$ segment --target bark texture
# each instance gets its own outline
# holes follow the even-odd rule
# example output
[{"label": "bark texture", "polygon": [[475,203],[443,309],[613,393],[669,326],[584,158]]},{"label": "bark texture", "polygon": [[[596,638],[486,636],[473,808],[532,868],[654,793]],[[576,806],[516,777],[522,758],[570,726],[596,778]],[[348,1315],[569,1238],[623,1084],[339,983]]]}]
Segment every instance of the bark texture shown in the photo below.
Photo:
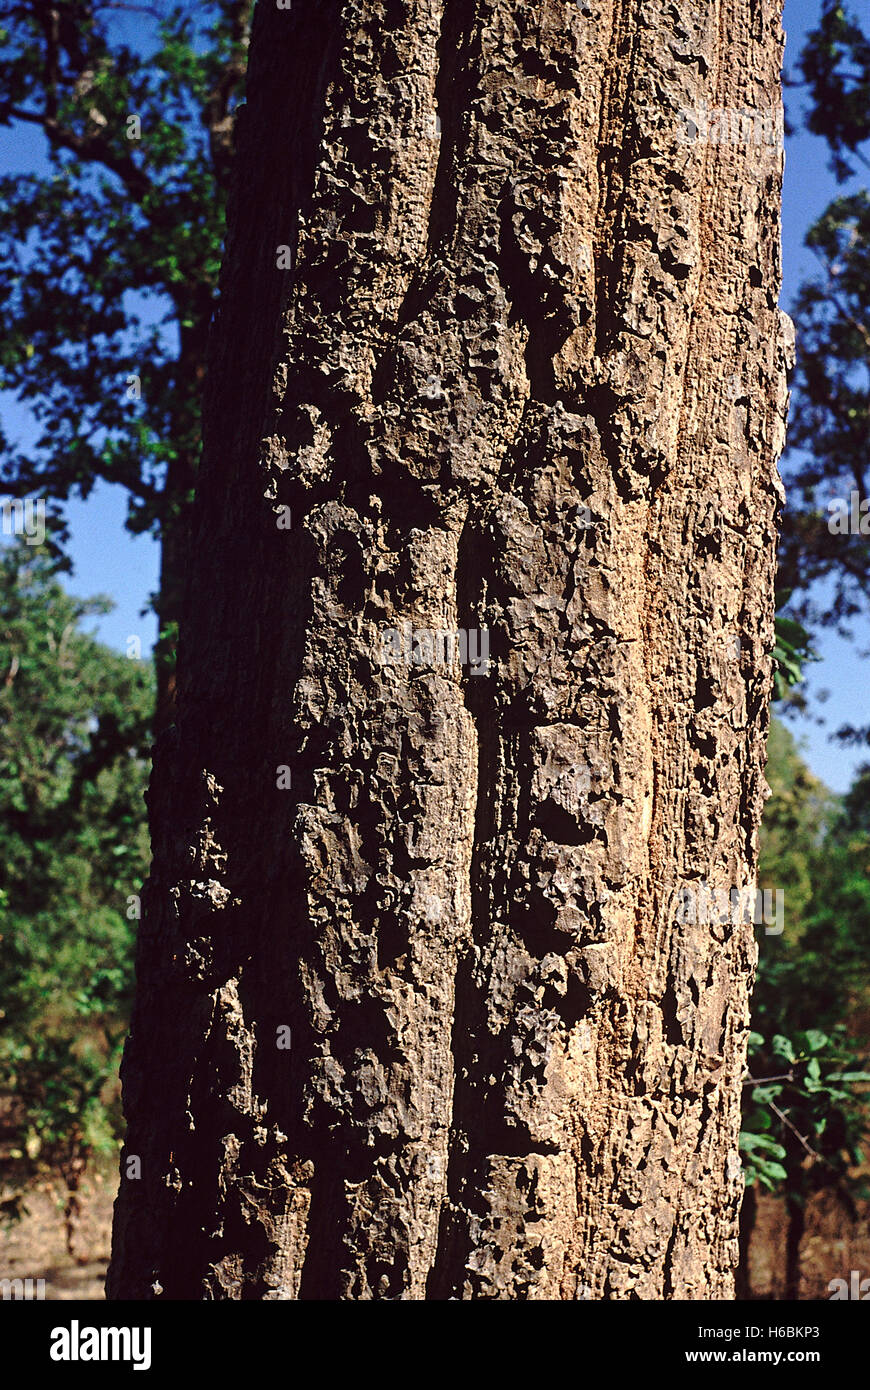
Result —
[{"label": "bark texture", "polygon": [[[142,1180],[122,1177],[108,1290],[112,1297],[206,1299],[715,1299],[732,1297],[742,1179],[736,1139],[755,945],[752,925],[680,923],[672,889],[686,880],[741,887],[753,882],[769,692],[778,455],[785,431],[787,326],[778,310],[780,149],[767,143],[686,141],[681,109],[779,110],[779,0],[597,0],[516,5],[510,0],[314,0],[286,11],[260,0],[207,392],[205,453],[196,504],[190,620],[181,637],[177,723],[158,743],[150,801],[156,852],[139,949],[137,1004],[124,1069],[129,1154],[142,1157]],[[381,661],[385,630],[489,631],[490,669]],[[276,269],[281,244],[293,246],[294,270]]]}]

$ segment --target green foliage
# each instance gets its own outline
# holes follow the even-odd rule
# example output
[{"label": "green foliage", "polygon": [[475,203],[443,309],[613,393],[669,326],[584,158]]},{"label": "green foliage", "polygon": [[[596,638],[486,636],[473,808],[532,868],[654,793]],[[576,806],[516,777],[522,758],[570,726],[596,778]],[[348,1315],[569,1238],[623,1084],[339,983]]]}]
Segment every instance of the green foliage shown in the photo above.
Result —
[{"label": "green foliage", "polygon": [[862,1187],[851,1179],[851,1169],[864,1160],[860,1145],[867,1128],[866,1093],[870,1078],[841,1027],[828,1032],[812,1028],[788,1037],[777,1033],[769,1042],[755,1031],[750,1035],[744,1128],[740,1141],[748,1186],[756,1183],[774,1192],[786,1187],[791,1198],[803,1202],[814,1189],[825,1186],[849,1187],[854,1191]]},{"label": "green foliage", "polygon": [[[777,612],[775,619],[775,644],[773,654],[775,665],[774,673],[773,700],[786,700],[791,688],[799,684],[804,677],[803,667],[808,662],[820,659],[810,645],[810,635],[800,622]],[[777,609],[783,607],[791,597],[791,591],[787,590],[777,594]]]},{"label": "green foliage", "polygon": [[56,580],[56,564],[42,551],[22,542],[0,549],[0,993],[3,1027],[0,1037],[0,1084],[18,1119],[17,1146],[20,1156],[57,1160],[114,1144],[119,1130],[117,1067],[129,1008],[135,922],[126,918],[128,896],[138,894],[149,863],[143,796],[147,778],[147,752],[154,683],[150,666],[115,654],[83,630],[85,619],[112,606],[104,599],[81,601],[68,595]]},{"label": "green foliage", "polygon": [[787,895],[790,932],[784,939],[776,940],[777,954],[781,945],[787,946],[794,936],[793,925],[803,923],[817,881],[824,870],[825,857],[824,838],[838,811],[838,801],[809,770],[799,753],[794,736],[781,720],[773,717],[769,731],[765,775],[772,794],[765,806],[760,845],[758,875],[759,885],[764,888],[784,887]]},{"label": "green foliage", "polygon": [[818,27],[813,31],[801,56],[801,68],[814,103],[807,122],[809,130],[827,140],[832,150],[833,168],[841,181],[853,174],[855,161],[866,162],[859,147],[870,138],[870,44],[854,16],[840,0],[823,0]]},{"label": "green foliage", "polygon": [[[139,20],[139,35],[150,33],[150,50],[143,62],[143,38],[128,44],[118,6],[103,0],[40,0],[32,4],[0,0],[0,123],[25,122],[41,129],[47,140],[50,173],[0,177],[0,296],[7,307],[0,330],[0,384],[30,406],[42,433],[27,454],[0,435],[0,484],[18,495],[37,492],[60,506],[73,493],[86,498],[98,478],[123,486],[129,495],[129,529],[161,535],[184,514],[192,493],[200,443],[200,388],[220,262],[234,110],[241,96],[252,0],[215,0],[166,6],[159,21]],[[127,377],[140,377],[141,399],[128,396]],[[132,115],[141,121],[141,139],[130,139]],[[56,517],[52,532],[62,542],[64,530]]]},{"label": "green foliage", "polygon": [[752,1011],[755,1032],[751,1033],[741,1143],[747,1180],[801,1203],[817,1188],[831,1187],[847,1197],[863,1190],[854,1170],[863,1160],[860,1144],[868,1126],[868,1064],[857,1036],[870,996],[870,769],[861,773],[841,803],[806,768],[789,731],[778,720],[772,720],[766,775],[771,792],[762,827],[758,884],[785,888],[788,930],[781,938],[763,938]]}]

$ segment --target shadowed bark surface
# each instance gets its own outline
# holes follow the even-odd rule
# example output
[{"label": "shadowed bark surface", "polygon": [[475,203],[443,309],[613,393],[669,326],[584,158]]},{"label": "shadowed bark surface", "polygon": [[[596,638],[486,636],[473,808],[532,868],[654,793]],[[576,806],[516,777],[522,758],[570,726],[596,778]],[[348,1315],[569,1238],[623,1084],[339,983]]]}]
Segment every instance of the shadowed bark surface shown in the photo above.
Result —
[{"label": "shadowed bark surface", "polygon": [[[129,1154],[142,1157],[142,1179],[121,1178],[109,1296],[202,1299],[731,1298],[742,1181],[737,1139],[755,945],[752,924],[679,921],[673,891],[684,882],[744,888],[754,877],[772,648],[777,455],[783,442],[788,322],[778,313],[781,150],[776,140],[698,138],[680,111],[779,112],[780,17],[778,0],[702,0],[685,12],[661,0],[515,5],[504,0],[258,6],[206,402],[206,442],[194,516],[190,617],[180,643],[177,724],[158,742],[150,802],[156,852],[141,935],[136,1009],[124,1069]],[[489,645],[488,667],[440,661],[430,635],[449,631]],[[293,270],[276,268],[283,245],[292,247]],[[394,631],[411,650],[388,660]]]}]

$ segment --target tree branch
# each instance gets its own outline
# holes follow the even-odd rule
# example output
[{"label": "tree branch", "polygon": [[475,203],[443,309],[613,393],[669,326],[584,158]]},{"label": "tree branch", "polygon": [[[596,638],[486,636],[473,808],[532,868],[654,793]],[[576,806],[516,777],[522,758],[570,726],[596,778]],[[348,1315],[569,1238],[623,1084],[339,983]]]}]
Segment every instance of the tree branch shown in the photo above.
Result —
[{"label": "tree branch", "polygon": [[231,99],[244,80],[247,64],[247,40],[250,30],[253,0],[233,0],[226,8],[225,15],[231,38],[231,55],[204,105],[202,120],[208,132],[212,164],[221,187],[227,188],[232,151],[232,136],[233,122],[229,110]]},{"label": "tree branch", "polygon": [[69,150],[87,161],[100,163],[121,179],[131,196],[138,204],[152,188],[151,182],[129,155],[125,157],[120,156],[103,137],[97,135],[85,136],[63,127],[51,116],[8,105],[2,107],[4,115],[40,126],[51,144]]},{"label": "tree branch", "polygon": [[816,1162],[831,1166],[828,1160],[814,1150],[789,1118],[786,1112],[782,1111],[773,1101],[769,1101],[771,1108],[780,1120],[796,1137],[808,1155]]},{"label": "tree branch", "polygon": [[794,1077],[792,1072],[788,1072],[790,1073],[760,1078],[755,1078],[750,1075],[746,1076],[743,1081],[743,1086],[751,1086],[753,1087],[778,1081],[792,1081]]}]

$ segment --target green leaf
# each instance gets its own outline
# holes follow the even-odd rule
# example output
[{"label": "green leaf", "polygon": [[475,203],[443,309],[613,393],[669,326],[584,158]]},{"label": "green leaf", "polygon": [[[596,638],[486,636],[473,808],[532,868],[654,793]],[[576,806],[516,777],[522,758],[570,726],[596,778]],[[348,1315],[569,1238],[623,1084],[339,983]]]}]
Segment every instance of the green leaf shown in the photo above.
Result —
[{"label": "green leaf", "polygon": [[788,1062],[793,1062],[797,1059],[792,1042],[787,1038],[782,1035],[778,1034],[773,1037],[772,1047],[775,1054],[785,1058]]}]

